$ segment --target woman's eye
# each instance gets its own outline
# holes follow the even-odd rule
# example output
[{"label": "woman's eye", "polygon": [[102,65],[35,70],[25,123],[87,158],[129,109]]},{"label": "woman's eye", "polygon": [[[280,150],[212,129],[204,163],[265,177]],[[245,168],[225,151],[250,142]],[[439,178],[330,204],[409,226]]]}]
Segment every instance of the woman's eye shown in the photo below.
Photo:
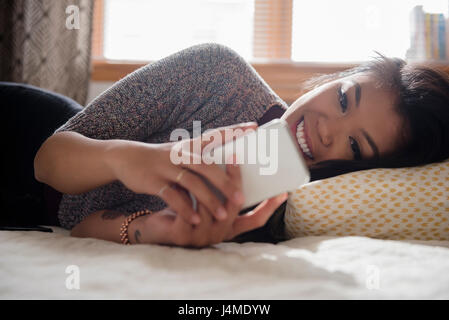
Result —
[{"label": "woman's eye", "polygon": [[354,160],[361,160],[361,154],[359,146],[357,142],[354,138],[350,137],[349,136],[350,141],[350,145],[354,155]]},{"label": "woman's eye", "polygon": [[[348,106],[347,94],[342,91],[342,87],[340,86],[338,90],[339,101],[341,108],[344,114],[347,110]],[[354,155],[354,160],[361,160],[361,154],[359,146],[357,142],[354,138],[350,137],[349,137],[351,149]]]},{"label": "woman's eye", "polygon": [[347,100],[347,96],[346,93],[343,92],[341,86],[340,87],[338,91],[339,97],[339,102],[342,109],[343,113],[345,113],[347,109],[347,104],[348,104]]}]

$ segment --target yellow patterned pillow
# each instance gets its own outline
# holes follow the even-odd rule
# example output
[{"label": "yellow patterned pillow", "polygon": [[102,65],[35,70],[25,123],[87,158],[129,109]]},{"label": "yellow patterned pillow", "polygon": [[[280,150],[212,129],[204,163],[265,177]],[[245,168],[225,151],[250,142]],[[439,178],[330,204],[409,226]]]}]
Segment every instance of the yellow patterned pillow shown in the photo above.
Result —
[{"label": "yellow patterned pillow", "polygon": [[309,183],[289,194],[285,216],[285,226],[287,235],[291,238],[304,236],[321,235],[344,236],[365,236],[384,239],[448,240],[449,240],[449,159],[441,163],[411,168],[387,169],[375,169],[355,172]]}]

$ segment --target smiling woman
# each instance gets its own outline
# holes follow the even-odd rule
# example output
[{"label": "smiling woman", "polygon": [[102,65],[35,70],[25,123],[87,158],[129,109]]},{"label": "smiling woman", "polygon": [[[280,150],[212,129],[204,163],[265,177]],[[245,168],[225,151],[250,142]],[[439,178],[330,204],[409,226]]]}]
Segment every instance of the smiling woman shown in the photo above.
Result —
[{"label": "smiling woman", "polygon": [[[349,172],[373,168],[391,168],[415,166],[440,161],[449,157],[449,80],[447,74],[431,67],[417,64],[408,64],[399,58],[388,58],[380,54],[374,60],[346,71],[310,79],[305,85],[310,91],[296,100],[283,116],[293,126],[294,130],[301,129],[299,125],[304,126],[306,147],[311,151],[312,158],[307,159],[312,171],[312,180],[333,176]],[[303,120],[298,126],[298,119]]]},{"label": "smiling woman", "polygon": [[[123,222],[131,235],[128,241],[189,246],[205,246],[227,240],[236,240],[245,231],[260,230],[245,240],[278,240],[276,228],[282,228],[282,215],[285,208],[285,195],[267,199],[253,208],[249,214],[241,209],[244,201],[239,170],[232,165],[225,173],[216,164],[179,166],[170,161],[170,136],[174,129],[182,128],[192,132],[194,121],[201,121],[201,129],[217,129],[231,125],[235,128],[255,127],[278,117],[285,119],[298,141],[297,148],[303,152],[313,180],[368,168],[413,166],[449,158],[449,81],[446,74],[424,66],[407,65],[403,60],[383,57],[342,73],[334,74],[315,79],[313,89],[298,99],[289,108],[271,89],[247,62],[233,50],[223,45],[207,43],[188,48],[137,70],[114,85],[61,127],[42,145],[35,158],[35,172],[38,179],[65,193],[59,206],[58,218],[64,228],[71,229],[73,236],[97,238],[120,242],[118,230]],[[207,186],[192,171],[201,174],[226,196],[227,200],[222,204]],[[191,202],[179,188],[189,190],[198,199],[198,211],[193,210]],[[130,221],[125,217],[146,209],[154,212]],[[105,210],[117,212],[112,219],[105,219]]]},{"label": "smiling woman", "polygon": [[[403,121],[394,109],[394,93],[390,90],[381,90],[375,87],[375,83],[372,77],[360,73],[333,81],[324,85],[320,89],[303,96],[294,103],[284,117],[289,122],[294,124],[294,130],[304,128],[305,142],[301,144],[301,139],[299,139],[300,145],[305,147],[310,154],[308,161],[309,165],[327,160],[337,159],[354,160],[377,159],[393,152],[404,142],[400,141],[403,124]],[[298,117],[302,121],[297,125]],[[298,135],[298,131],[293,133]]]}]

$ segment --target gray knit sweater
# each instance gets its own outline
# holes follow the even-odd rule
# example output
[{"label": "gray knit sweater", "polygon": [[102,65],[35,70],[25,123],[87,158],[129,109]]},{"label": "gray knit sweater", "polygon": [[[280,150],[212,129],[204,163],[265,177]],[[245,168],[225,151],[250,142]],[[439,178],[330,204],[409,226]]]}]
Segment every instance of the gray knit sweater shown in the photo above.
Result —
[{"label": "gray knit sweater", "polygon": [[[170,133],[176,128],[183,128],[188,130],[192,136],[193,121],[201,121],[201,130],[250,121],[260,121],[268,110],[278,109],[284,112],[287,108],[286,103],[279,98],[249,64],[233,50],[223,45],[210,43],[193,46],[136,70],[104,92],[55,132],[74,131],[91,138],[104,140],[109,139],[122,139],[153,143],[169,142]],[[167,205],[162,199],[156,196],[135,193],[126,188],[120,181],[116,181],[79,195],[64,194],[59,206],[58,217],[62,228],[71,229],[91,213],[104,209],[112,209],[126,213],[130,213],[147,208],[156,211],[163,209]]]}]

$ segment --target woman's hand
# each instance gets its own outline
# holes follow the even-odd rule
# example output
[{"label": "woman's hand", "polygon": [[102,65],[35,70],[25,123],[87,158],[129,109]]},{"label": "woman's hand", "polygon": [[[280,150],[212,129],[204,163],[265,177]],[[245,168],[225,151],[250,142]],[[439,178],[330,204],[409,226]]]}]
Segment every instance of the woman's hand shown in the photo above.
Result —
[{"label": "woman's hand", "polygon": [[[197,207],[201,217],[201,224],[194,226],[185,222],[173,209],[169,208],[156,212],[151,215],[138,218],[131,224],[129,230],[130,238],[137,242],[142,243],[161,244],[188,247],[204,247],[232,239],[240,234],[263,226],[275,211],[287,198],[288,193],[284,193],[272,198],[266,200],[261,203],[253,210],[241,216],[238,215],[242,207],[228,200],[226,204],[226,209],[229,214],[226,219],[218,221],[212,216],[206,207],[201,204]],[[241,185],[240,169],[235,165],[227,165],[227,171],[233,181]],[[182,197],[187,201],[189,201],[186,193],[182,192]]]},{"label": "woman's hand", "polygon": [[[201,154],[181,149],[183,158],[191,159],[190,163],[174,164],[171,160],[171,150],[178,142],[159,144],[150,144],[128,141],[121,144],[117,144],[108,151],[109,164],[116,178],[122,182],[126,187],[136,193],[158,195],[167,203],[170,208],[179,214],[187,223],[199,224],[202,218],[208,220],[205,214],[199,214],[193,210],[190,200],[179,188],[173,187],[178,184],[185,189],[190,191],[202,206],[204,210],[211,213],[218,220],[224,220],[230,214],[217,197],[197,174],[191,172],[193,171],[207,178],[227,198],[227,202],[237,206],[243,204],[244,200],[242,191],[222,169],[216,164],[207,164],[202,161]],[[201,139],[200,152],[209,144],[218,145],[228,141],[229,134],[225,136],[225,131],[233,130],[236,136],[244,135],[243,130],[257,128],[257,123],[246,123],[215,129],[197,138],[180,141],[184,144],[188,144],[193,147],[197,139]],[[215,141],[209,141],[212,136]],[[216,139],[218,133],[220,139]]]}]

